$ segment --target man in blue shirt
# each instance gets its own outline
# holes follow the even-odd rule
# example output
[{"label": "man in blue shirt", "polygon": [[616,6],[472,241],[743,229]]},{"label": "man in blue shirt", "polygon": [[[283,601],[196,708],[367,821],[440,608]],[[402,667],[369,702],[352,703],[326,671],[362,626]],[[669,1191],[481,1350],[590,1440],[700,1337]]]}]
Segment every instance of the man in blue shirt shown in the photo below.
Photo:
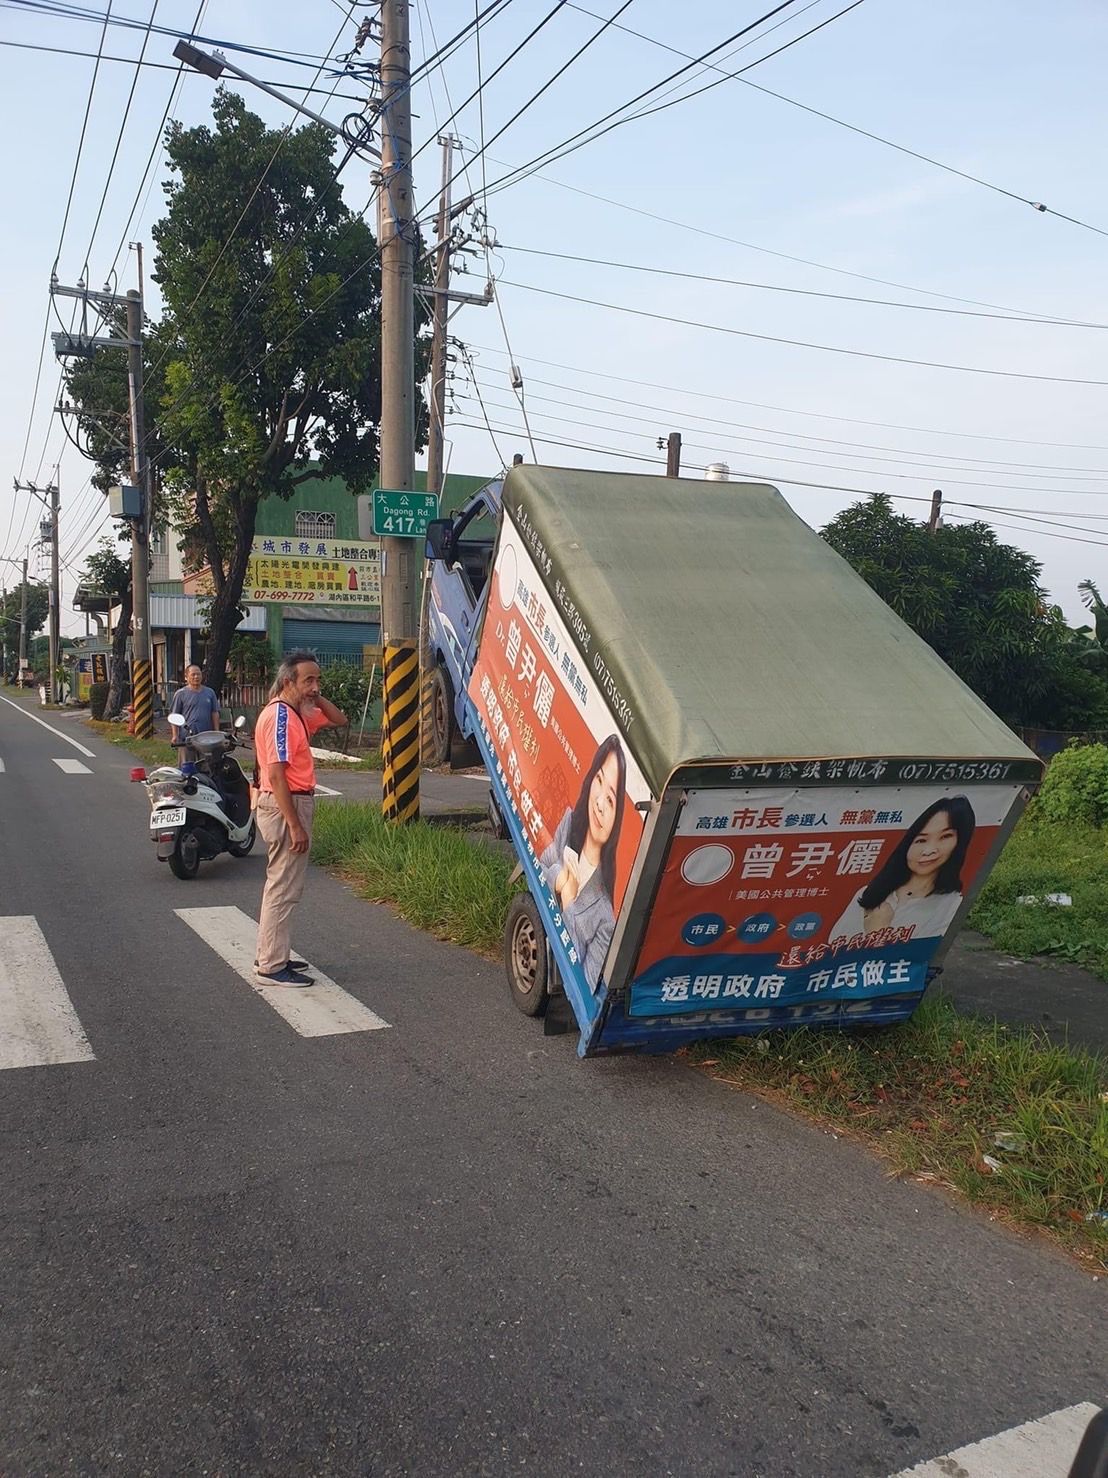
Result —
[{"label": "man in blue shirt", "polygon": [[180,713],[185,719],[184,728],[173,726],[172,740],[179,746],[179,759],[183,761],[186,757],[185,743],[188,737],[198,733],[213,731],[219,728],[219,700],[214,690],[203,684],[201,667],[191,664],[186,670],[186,685],[175,693],[170,705],[170,713]]}]

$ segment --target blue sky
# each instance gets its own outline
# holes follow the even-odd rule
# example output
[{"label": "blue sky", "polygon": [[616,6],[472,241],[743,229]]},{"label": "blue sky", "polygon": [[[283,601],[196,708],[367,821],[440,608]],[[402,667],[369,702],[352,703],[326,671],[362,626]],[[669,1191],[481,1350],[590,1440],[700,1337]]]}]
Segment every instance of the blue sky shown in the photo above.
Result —
[{"label": "blue sky", "polygon": [[[451,327],[471,348],[498,450],[494,450],[463,366],[457,364],[448,463],[454,472],[496,473],[501,456],[530,451],[507,373],[505,334],[522,372],[537,456],[546,462],[648,470],[657,453],[657,436],[682,430],[688,471],[713,461],[778,484],[800,514],[816,526],[871,488],[906,498],[895,506],[923,518],[932,488],[942,487],[952,517],[986,504],[1000,536],[1040,558],[1049,591],[1077,621],[1080,578],[1108,578],[1108,436],[1103,413],[1108,385],[1059,382],[1108,379],[1104,330],[917,311],[530,256],[526,248],[786,288],[961,309],[979,305],[1108,325],[1107,238],[878,143],[742,83],[728,80],[699,97],[617,129],[524,182],[488,195],[488,219],[504,249],[491,254],[505,323],[493,308],[462,308]],[[870,0],[747,74],[750,81],[1108,231],[1102,148],[1108,117],[1102,84],[1108,13],[1102,5]],[[0,46],[0,108],[5,140],[0,248],[7,287],[0,355],[0,554],[19,557],[33,526],[28,499],[12,500],[12,476],[48,478],[60,455],[66,603],[85,552],[106,527],[84,463],[49,416],[58,372],[48,353],[29,423],[47,295],[93,64],[90,59]],[[770,7],[705,0],[680,7],[636,0],[620,19],[650,41],[610,28],[487,152],[489,185],[683,65],[663,44],[697,56]],[[508,68],[451,125],[471,154],[550,78],[599,25],[589,13],[567,4]],[[353,31],[338,0],[264,4],[209,0],[201,31],[216,38],[317,55],[348,49]],[[57,272],[64,283],[80,276],[135,68],[102,64]],[[150,68],[142,71],[88,265],[94,285],[107,275],[175,74]],[[416,189],[421,208],[432,208],[439,175],[437,128],[478,83],[475,47],[470,42],[415,90]],[[0,6],[0,39],[96,52],[100,25]],[[722,66],[744,66],[842,9],[841,0],[795,0]],[[481,28],[485,76],[551,8],[547,0],[513,0]],[[473,18],[468,0],[419,0],[411,10],[414,63]],[[209,118],[213,83],[188,72],[174,113],[186,125]],[[771,342],[752,334],[1007,373],[986,376]],[[311,79],[310,69],[242,57],[247,68],[290,89]],[[157,23],[188,32],[197,0],[158,0]],[[355,161],[343,175],[347,203],[360,210],[370,197],[369,168]],[[135,58],[142,32],[109,28],[106,54]],[[243,84],[250,105],[276,127],[288,121],[282,106]],[[156,185],[132,238],[147,241],[162,198]],[[571,301],[582,298],[711,326],[698,328]],[[145,59],[171,63],[172,38],[152,36]],[[112,13],[147,21],[150,3],[121,0]],[[483,252],[456,286],[482,289]],[[588,0],[585,9],[609,17],[619,0]],[[336,120],[356,104],[336,98],[323,109]],[[691,70],[692,87],[719,75]]]}]

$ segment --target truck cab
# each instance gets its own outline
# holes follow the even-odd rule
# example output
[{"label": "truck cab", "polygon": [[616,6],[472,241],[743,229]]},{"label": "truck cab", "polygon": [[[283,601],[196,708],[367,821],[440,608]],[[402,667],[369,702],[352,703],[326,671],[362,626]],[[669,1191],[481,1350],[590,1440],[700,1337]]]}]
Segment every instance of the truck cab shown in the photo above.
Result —
[{"label": "truck cab", "polygon": [[464,695],[476,655],[476,634],[480,628],[501,513],[502,479],[497,479],[484,486],[450,517],[436,520],[428,528],[428,553],[433,559],[427,603],[425,638],[432,667],[432,734],[435,765],[448,764],[455,739],[469,740],[471,736]]}]

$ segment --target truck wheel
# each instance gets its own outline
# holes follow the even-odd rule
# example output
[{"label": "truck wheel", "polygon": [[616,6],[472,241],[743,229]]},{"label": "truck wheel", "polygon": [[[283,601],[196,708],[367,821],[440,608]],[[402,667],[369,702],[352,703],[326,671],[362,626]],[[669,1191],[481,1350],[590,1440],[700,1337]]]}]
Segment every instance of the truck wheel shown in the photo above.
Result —
[{"label": "truck wheel", "polygon": [[529,894],[523,892],[514,898],[510,907],[504,931],[504,955],[506,972],[512,1001],[519,1011],[526,1016],[537,1017],[545,1010],[548,999],[546,946],[544,929],[537,907]]},{"label": "truck wheel", "polygon": [[441,666],[437,666],[432,677],[431,718],[431,739],[432,763],[436,766],[447,766],[450,761],[454,727],[454,695],[453,686],[449,673]]}]

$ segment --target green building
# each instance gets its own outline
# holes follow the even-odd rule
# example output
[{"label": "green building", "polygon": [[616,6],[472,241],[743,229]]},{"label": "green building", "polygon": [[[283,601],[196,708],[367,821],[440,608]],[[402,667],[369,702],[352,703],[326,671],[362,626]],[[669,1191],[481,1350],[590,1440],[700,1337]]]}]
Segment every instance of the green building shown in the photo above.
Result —
[{"label": "green building", "polygon": [[[366,648],[377,649],[380,639],[380,609],[319,603],[304,605],[252,601],[238,630],[248,634],[266,634],[275,658],[300,646],[317,652],[322,662],[363,661]],[[173,533],[157,535],[152,546],[151,591],[151,631],[156,683],[168,689],[182,681],[185,664],[204,660],[203,607],[198,596],[185,594],[184,573]],[[255,538],[280,540],[359,541],[359,501],[341,478],[318,477],[300,484],[288,502],[272,496],[258,504]],[[461,506],[489,477],[448,475],[441,503],[444,513]],[[424,472],[416,472],[415,491],[424,490]]]}]

